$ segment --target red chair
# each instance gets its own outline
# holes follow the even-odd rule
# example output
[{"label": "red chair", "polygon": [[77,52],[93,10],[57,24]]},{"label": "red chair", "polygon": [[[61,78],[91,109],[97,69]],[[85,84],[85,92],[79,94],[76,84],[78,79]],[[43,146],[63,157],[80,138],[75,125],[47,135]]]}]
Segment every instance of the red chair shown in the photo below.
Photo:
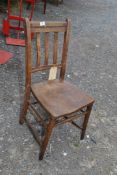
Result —
[{"label": "red chair", "polygon": [[[11,0],[8,0],[8,16],[7,18],[3,20],[3,33],[6,37],[6,44],[16,45],[25,46],[25,40],[20,37],[22,34],[23,32],[24,34],[24,29],[23,24],[25,20],[23,16],[22,15],[22,10],[23,0],[20,0],[19,3],[19,14],[17,15],[12,15],[11,12]],[[31,0],[30,5],[31,3],[31,9],[29,13],[29,16],[28,17],[30,21],[31,21],[34,11],[35,4],[35,0]],[[17,33],[16,36],[16,38],[14,38],[10,36],[11,34],[11,30],[13,30],[15,35],[15,33]],[[18,25],[14,25],[10,22],[15,21],[17,22],[18,20]]]}]

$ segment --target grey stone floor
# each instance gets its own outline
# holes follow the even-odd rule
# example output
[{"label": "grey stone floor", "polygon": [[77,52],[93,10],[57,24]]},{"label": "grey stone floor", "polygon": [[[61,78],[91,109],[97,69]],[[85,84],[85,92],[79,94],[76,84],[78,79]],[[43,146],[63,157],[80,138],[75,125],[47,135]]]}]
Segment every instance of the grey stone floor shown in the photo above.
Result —
[{"label": "grey stone floor", "polygon": [[[36,7],[35,12],[34,19],[39,20],[63,20],[67,17],[70,17],[72,21],[72,34],[70,44],[68,66],[66,79],[73,82],[93,96],[96,100],[90,119],[85,140],[81,142],[79,140],[80,133],[76,129],[69,125],[58,127],[53,134],[45,157],[43,161],[38,161],[39,148],[25,124],[23,126],[19,125],[18,120],[20,109],[22,102],[24,86],[24,74],[25,70],[24,53],[25,49],[20,47],[6,46],[1,32],[0,35],[0,47],[10,51],[14,53],[14,58],[10,60],[7,64],[0,65],[0,175],[117,175],[117,0],[76,0],[72,1],[68,0],[64,0],[64,4],[57,7],[50,4],[47,5],[47,10],[46,15],[42,15],[42,5]],[[0,29],[2,20],[4,15],[0,13]]]}]

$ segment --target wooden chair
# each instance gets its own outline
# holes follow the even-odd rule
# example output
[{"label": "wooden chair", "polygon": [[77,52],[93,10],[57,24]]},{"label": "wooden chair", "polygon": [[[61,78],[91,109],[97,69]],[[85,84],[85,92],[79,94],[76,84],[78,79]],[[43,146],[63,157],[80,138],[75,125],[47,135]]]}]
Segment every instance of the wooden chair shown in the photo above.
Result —
[{"label": "wooden chair", "polygon": [[[26,76],[25,99],[24,97],[23,107],[21,111],[19,122],[22,124],[26,121],[40,147],[39,159],[42,160],[50,137],[53,129],[57,126],[61,124],[70,123],[81,130],[81,139],[84,139],[84,137],[88,121],[94,101],[94,99],[74,85],[64,80],[65,76],[67,56],[68,46],[70,33],[71,23],[68,19],[64,22],[42,22],[30,21],[26,18]],[[42,81],[39,83],[32,83],[32,74],[36,73],[39,71],[46,71],[46,69],[50,71],[49,75],[49,79]],[[43,128],[40,137],[33,125],[26,116],[28,108],[30,110],[34,117],[37,123]],[[36,35],[36,39],[37,57],[36,63],[33,67],[32,54],[32,48],[31,33],[33,33]],[[49,39],[50,33],[53,34],[53,53],[52,64],[49,63]],[[60,63],[58,63],[58,53],[59,37],[58,37],[60,33],[63,33],[63,39],[62,54]],[[40,39],[42,32],[45,38],[44,40],[45,46],[44,56],[43,65],[41,62],[41,40]],[[79,126],[75,120],[80,116],[84,116],[82,126]],[[47,116],[43,115],[43,113],[40,114],[40,110],[38,110],[37,105],[40,105],[46,112]],[[59,73],[58,80],[56,77],[56,71],[60,72]],[[32,96],[35,100],[31,101]]]}]

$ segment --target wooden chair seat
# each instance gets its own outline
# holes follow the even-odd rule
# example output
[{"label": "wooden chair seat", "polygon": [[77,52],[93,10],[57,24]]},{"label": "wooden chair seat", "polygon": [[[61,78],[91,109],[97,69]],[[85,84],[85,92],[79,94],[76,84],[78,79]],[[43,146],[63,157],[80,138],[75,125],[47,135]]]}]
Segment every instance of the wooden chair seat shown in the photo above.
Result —
[{"label": "wooden chair seat", "polygon": [[31,88],[33,94],[36,98],[41,104],[53,117],[57,117],[72,113],[90,104],[94,101],[93,98],[92,98],[84,92],[82,91],[77,87],[69,82],[65,81],[55,80],[51,80],[40,83],[37,83],[32,85]]}]

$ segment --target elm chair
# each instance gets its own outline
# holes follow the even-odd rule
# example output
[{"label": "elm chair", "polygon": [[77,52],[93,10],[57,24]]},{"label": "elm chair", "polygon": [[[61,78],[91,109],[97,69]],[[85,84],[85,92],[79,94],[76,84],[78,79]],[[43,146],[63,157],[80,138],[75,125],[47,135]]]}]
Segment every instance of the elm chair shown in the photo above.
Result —
[{"label": "elm chair", "polygon": [[[59,125],[69,123],[81,130],[81,134],[80,139],[84,139],[85,132],[94,101],[94,99],[87,94],[81,90],[76,86],[69,82],[64,80],[65,76],[66,68],[67,56],[70,33],[71,23],[69,19],[63,22],[44,22],[30,21],[26,18],[26,80],[24,100],[23,105],[20,116],[19,122],[22,124],[26,122],[32,132],[34,137],[40,146],[39,160],[42,160],[51,135],[54,128]],[[48,71],[49,73],[47,81],[43,78],[41,82],[32,83],[32,75],[38,72],[39,73],[44,71]],[[26,118],[27,110],[28,110],[32,113],[35,120],[38,125],[42,127],[41,132],[39,132],[33,123],[28,119],[29,115]],[[34,33],[35,38],[36,42],[36,49],[37,53],[35,65],[34,66],[32,53],[34,40],[35,39],[31,40],[31,33]],[[49,55],[50,51],[49,49],[50,43],[50,39],[52,43],[52,57],[49,61]],[[83,121],[80,127],[76,121],[81,115],[83,117]],[[60,58],[58,58],[59,53],[58,48],[59,44],[62,46],[62,54]],[[44,37],[44,44],[42,49],[41,45],[42,39],[41,35],[45,36]],[[59,39],[63,39],[63,44],[59,43]],[[42,59],[42,50],[44,51],[43,60]],[[53,36],[53,40],[50,36],[51,33]],[[44,111],[39,110],[40,106]],[[51,60],[51,63],[48,62]]]}]

